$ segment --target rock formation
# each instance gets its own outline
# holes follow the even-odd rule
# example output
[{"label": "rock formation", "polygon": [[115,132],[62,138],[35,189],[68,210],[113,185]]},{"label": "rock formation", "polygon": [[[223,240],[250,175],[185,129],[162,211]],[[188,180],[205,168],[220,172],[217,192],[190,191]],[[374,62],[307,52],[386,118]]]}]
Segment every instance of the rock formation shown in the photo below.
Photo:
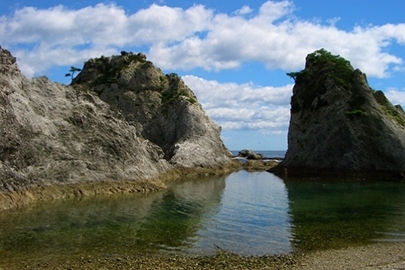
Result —
[{"label": "rock formation", "polygon": [[175,168],[185,167],[189,168],[215,166],[223,166],[230,162],[228,151],[224,146],[219,136],[220,128],[207,117],[192,92],[177,75],[165,75],[142,55],[126,54],[89,60],[70,86],[63,85],[49,81],[45,76],[30,80],[22,75],[11,53],[0,47],[0,191],[22,190],[26,187],[45,186],[55,184],[93,182],[127,179],[132,180],[151,179]]},{"label": "rock formation", "polygon": [[351,66],[350,62],[339,56],[335,56],[322,49],[307,55],[304,70],[287,74],[296,80],[291,101],[291,116],[288,134],[288,148],[285,158],[276,169],[280,171],[287,167],[289,175],[294,174],[300,175],[311,172],[324,172],[328,174],[335,172],[382,172],[399,175],[401,171],[405,171],[405,114],[400,106],[394,106],[389,102],[381,91],[375,91],[369,87],[365,74]]},{"label": "rock formation", "polygon": [[244,149],[240,151],[239,150],[238,157],[241,157],[254,160],[260,160],[264,158],[262,154],[258,153],[254,152],[256,151],[245,149]]},{"label": "rock formation", "polygon": [[220,138],[220,127],[213,123],[203,111],[194,94],[185,84],[181,78],[175,74],[164,75],[161,70],[155,67],[152,62],[146,60],[146,56],[141,53],[137,54],[122,52],[120,56],[104,57],[92,59],[85,63],[83,70],[73,81],[73,85],[92,89],[106,102],[121,112],[129,124],[135,127],[137,136],[147,139],[160,147],[164,153],[165,158],[173,165],[182,167],[207,166],[228,162],[231,154],[225,147]]}]

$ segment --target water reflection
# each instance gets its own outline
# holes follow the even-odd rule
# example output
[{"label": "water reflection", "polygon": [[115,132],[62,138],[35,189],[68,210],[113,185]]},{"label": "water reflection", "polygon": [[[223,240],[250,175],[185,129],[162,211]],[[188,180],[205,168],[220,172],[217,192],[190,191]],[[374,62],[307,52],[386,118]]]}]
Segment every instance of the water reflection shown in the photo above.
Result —
[{"label": "water reflection", "polygon": [[373,183],[323,182],[296,180],[283,180],[269,173],[250,173],[241,171],[225,177],[216,177],[175,183],[166,191],[146,195],[138,194],[129,196],[101,197],[34,205],[29,208],[4,212],[0,212],[0,257],[23,257],[77,253],[82,254],[97,253],[108,254],[161,253],[200,254],[211,254],[216,252],[218,247],[240,254],[251,255],[286,253],[296,250],[303,251],[334,247],[344,247],[372,241],[405,241],[405,183]]},{"label": "water reflection", "polygon": [[39,204],[25,210],[0,212],[0,256],[7,254],[36,256],[36,254],[84,253],[93,252],[108,254],[147,253],[153,253],[185,246],[189,238],[194,235],[205,212],[219,202],[221,193],[225,186],[225,178],[214,178],[203,181],[183,182],[175,185],[166,192],[159,192],[146,195],[138,194],[131,196],[87,198],[49,204]]},{"label": "water reflection", "polygon": [[51,204],[38,204],[29,209],[0,213],[0,255],[10,253],[14,256],[27,254],[33,256],[63,253],[82,253],[87,251],[102,252],[108,254],[125,251],[125,249],[133,247],[139,239],[138,232],[144,219],[148,217],[153,210],[153,205],[163,199],[163,193],[155,193],[148,196],[118,197],[93,198],[81,200],[74,200],[63,202],[55,202]]},{"label": "water reflection", "polygon": [[192,246],[194,241],[193,238],[199,230],[202,221],[206,216],[215,212],[216,206],[220,204],[222,191],[225,189],[225,177],[214,178],[190,181],[184,181],[179,183],[173,184],[169,190],[164,194],[162,200],[154,202],[153,209],[147,218],[142,222],[138,247],[143,245],[142,251],[156,252],[167,251],[172,251],[179,252]]},{"label": "water reflection", "polygon": [[376,241],[405,241],[405,184],[390,182],[372,182],[316,181],[305,181],[301,179],[286,180],[286,186],[288,190],[289,202],[293,226],[293,245],[298,250],[305,251],[319,249],[338,248],[368,243]]},{"label": "water reflection", "polygon": [[268,173],[250,173],[242,171],[230,175],[226,180],[227,185],[222,194],[220,204],[215,207],[215,211],[213,211],[203,219],[199,230],[194,238],[196,242],[189,252],[201,254],[208,251],[215,252],[214,246],[236,253],[247,255],[286,253],[291,250],[291,245],[290,220],[288,206],[288,198],[284,183],[277,177]]}]

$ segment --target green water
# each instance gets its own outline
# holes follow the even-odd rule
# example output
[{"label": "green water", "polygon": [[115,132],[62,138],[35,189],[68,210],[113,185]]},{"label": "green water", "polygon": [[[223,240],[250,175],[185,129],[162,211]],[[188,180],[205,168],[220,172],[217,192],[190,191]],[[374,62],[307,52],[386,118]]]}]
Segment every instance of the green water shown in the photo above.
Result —
[{"label": "green water", "polygon": [[405,182],[364,182],[314,181],[290,180],[285,182],[289,193],[289,203],[292,219],[294,239],[293,239],[294,247],[304,251],[317,249],[338,248],[367,243],[383,241],[405,241]]},{"label": "green water", "polygon": [[358,182],[283,180],[269,173],[250,173],[241,171],[228,176],[177,182],[165,191],[145,195],[141,194],[121,196],[85,198],[78,200],[62,201],[38,204],[22,209],[0,212],[0,258],[7,256],[26,258],[41,256],[55,256],[90,253],[107,255],[124,254],[214,254],[218,247],[244,255],[274,254],[359,245],[381,241],[405,241],[405,182]]}]

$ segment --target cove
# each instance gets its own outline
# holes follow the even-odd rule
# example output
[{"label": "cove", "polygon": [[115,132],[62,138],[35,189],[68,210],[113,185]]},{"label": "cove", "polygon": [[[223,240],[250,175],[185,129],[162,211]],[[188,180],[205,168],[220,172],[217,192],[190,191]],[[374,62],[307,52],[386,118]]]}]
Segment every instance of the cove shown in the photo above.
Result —
[{"label": "cove", "polygon": [[94,253],[107,255],[124,254],[147,254],[211,255],[222,249],[242,255],[276,254],[345,247],[383,241],[405,241],[405,182],[358,182],[292,179],[281,179],[271,173],[239,171],[224,177],[214,177],[180,181],[172,184],[167,190],[155,193],[105,197],[95,197],[35,204],[29,207],[0,212],[0,258],[10,257],[27,259],[39,256],[64,256]]}]

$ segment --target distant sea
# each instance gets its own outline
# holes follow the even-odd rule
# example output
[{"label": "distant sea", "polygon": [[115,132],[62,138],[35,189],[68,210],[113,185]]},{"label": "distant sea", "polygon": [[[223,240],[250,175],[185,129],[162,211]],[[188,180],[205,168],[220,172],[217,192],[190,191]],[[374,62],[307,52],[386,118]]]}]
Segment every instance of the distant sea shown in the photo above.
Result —
[{"label": "distant sea", "polygon": [[[253,150],[254,152],[262,154],[264,157],[265,158],[284,158],[286,153],[286,150]],[[233,156],[237,156],[240,151],[241,150],[231,150]]]}]

